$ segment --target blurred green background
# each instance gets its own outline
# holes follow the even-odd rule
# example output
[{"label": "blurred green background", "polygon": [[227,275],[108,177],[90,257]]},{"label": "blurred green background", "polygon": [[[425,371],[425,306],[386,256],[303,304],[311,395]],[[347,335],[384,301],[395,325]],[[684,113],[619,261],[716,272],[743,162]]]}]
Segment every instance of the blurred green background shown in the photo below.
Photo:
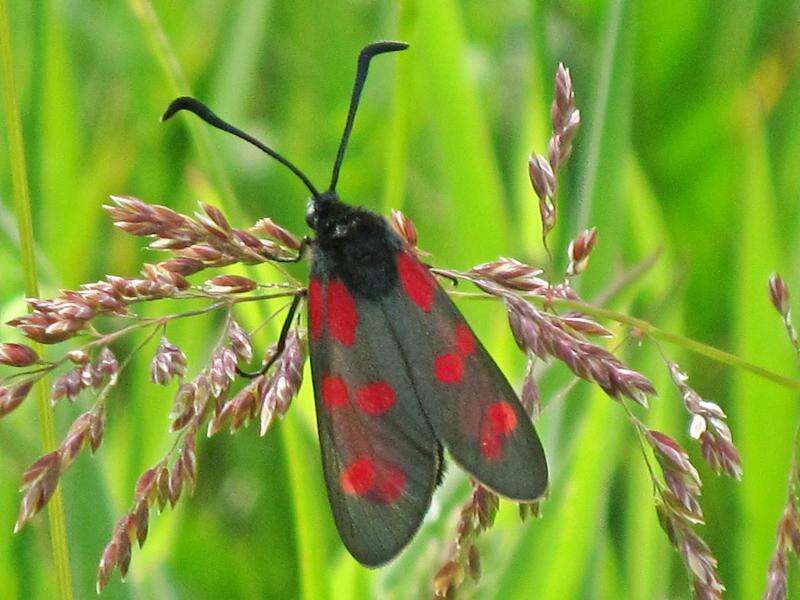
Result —
[{"label": "blurred green background", "polygon": [[[305,190],[286,170],[240,142],[185,118],[161,126],[157,118],[174,95],[191,92],[229,120],[271,142],[321,185],[327,180],[347,108],[357,52],[366,42],[387,37],[411,42],[411,50],[374,61],[338,190],[345,199],[384,213],[400,207],[414,220],[435,265],[463,268],[507,254],[545,266],[535,199],[527,179],[527,154],[546,150],[553,73],[559,60],[571,67],[583,120],[572,158],[561,178],[559,226],[552,240],[562,269],[565,245],[581,226],[596,225],[601,235],[580,293],[592,299],[629,267],[662,249],[658,263],[609,305],[731,351],[789,376],[797,369],[766,293],[767,276],[776,269],[798,290],[800,208],[800,7],[789,0],[693,0],[437,1],[305,3],[280,0],[130,2],[9,0],[8,9],[44,296],[111,273],[134,276],[142,260],[157,260],[139,241],[114,230],[99,207],[110,193],[128,194],[190,212],[198,199],[218,203],[240,227],[266,215],[303,234]],[[104,598],[429,598],[430,582],[453,536],[456,510],[467,497],[467,480],[453,467],[419,536],[398,560],[381,570],[364,571],[344,551],[332,524],[321,475],[310,391],[307,384],[286,419],[262,440],[254,429],[201,441],[199,484],[195,495],[153,520],[147,545],[135,554],[127,584],[113,577]],[[620,407],[586,383],[547,409],[539,423],[554,477],[542,520],[520,524],[514,506],[503,504],[496,527],[480,538],[484,576],[463,588],[464,598],[688,598],[686,571],[659,528],[635,435]],[[703,478],[707,526],[700,528],[717,556],[730,599],[760,597],[784,497],[798,398],[773,384],[665,346],[702,394],[724,406],[743,458],[744,478],[740,484],[711,474],[687,434],[687,418],[654,346],[625,346],[625,358],[653,378],[661,394],[642,417],[689,448]],[[148,383],[149,349],[134,362],[111,403],[106,439],[98,456],[81,455],[63,481],[74,592],[77,598],[93,597],[96,563],[117,519],[129,507],[136,477],[168,450],[167,416],[172,392]],[[41,453],[34,397],[0,423],[0,597],[53,598],[55,586],[45,514],[14,536],[20,474]],[[23,284],[10,190],[6,136],[0,146],[0,315],[4,321],[22,311]],[[496,303],[460,303],[513,382],[518,385],[524,367]],[[220,323],[210,318],[169,330],[199,369]],[[545,403],[570,379],[559,365],[542,382]],[[55,409],[59,439],[87,401]],[[276,273],[262,266],[258,277],[272,281]]]}]

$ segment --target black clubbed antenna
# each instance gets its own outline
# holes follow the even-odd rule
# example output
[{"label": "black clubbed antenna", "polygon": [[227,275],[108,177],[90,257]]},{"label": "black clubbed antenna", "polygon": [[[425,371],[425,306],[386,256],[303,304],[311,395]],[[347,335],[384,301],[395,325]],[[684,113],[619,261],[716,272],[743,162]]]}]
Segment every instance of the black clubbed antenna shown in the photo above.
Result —
[{"label": "black clubbed antenna", "polygon": [[403,42],[389,41],[382,41],[367,45],[361,51],[358,58],[357,71],[349,108],[347,119],[334,164],[329,191],[335,191],[336,186],[345,151],[353,125],[356,112],[368,71],[370,59],[379,54],[405,50],[409,45]]},{"label": "black clubbed antenna", "polygon": [[316,199],[320,196],[319,192],[304,173],[286,158],[254,137],[222,120],[206,106],[195,98],[184,96],[172,101],[160,119],[164,122],[181,110],[187,110],[193,113],[207,123],[218,129],[232,134],[252,144],[290,169],[305,185]]}]

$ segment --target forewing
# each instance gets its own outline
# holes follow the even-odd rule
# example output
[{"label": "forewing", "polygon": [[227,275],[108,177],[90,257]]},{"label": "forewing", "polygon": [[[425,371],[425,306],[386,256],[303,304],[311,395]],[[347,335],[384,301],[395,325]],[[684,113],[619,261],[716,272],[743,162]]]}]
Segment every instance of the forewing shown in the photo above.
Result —
[{"label": "forewing", "polygon": [[398,282],[397,293],[387,295],[382,301],[386,313],[396,316],[390,322],[405,363],[409,368],[424,411],[436,434],[459,464],[485,486],[508,498],[522,501],[538,499],[547,489],[547,467],[542,445],[530,421],[508,381],[467,324],[463,316],[426,268],[406,249],[397,254]]},{"label": "forewing", "polygon": [[367,566],[377,566],[393,558],[412,538],[428,509],[440,466],[439,445],[421,407],[401,350],[390,329],[381,302],[354,297],[340,279],[312,270],[309,294],[310,355],[315,395],[316,411],[326,485],[336,524],[344,544],[355,558]]}]

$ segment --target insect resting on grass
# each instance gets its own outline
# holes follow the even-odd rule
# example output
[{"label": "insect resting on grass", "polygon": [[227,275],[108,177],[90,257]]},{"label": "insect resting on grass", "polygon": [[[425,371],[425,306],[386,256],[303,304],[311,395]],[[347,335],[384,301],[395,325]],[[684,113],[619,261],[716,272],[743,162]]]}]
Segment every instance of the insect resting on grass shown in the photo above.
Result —
[{"label": "insect resting on grass", "polygon": [[[307,240],[312,256],[307,296],[310,355],[319,435],[327,490],[337,528],[346,547],[361,564],[375,567],[394,558],[413,537],[427,511],[443,468],[443,446],[458,464],[482,485],[509,499],[528,502],[541,498],[547,487],[547,466],[541,442],[511,386],[434,277],[380,215],[342,203],[335,187],[370,62],[375,55],[407,49],[406,43],[385,41],[367,45],[360,53],[348,115],[327,191],[320,193],[299,168],[263,143],[219,118],[199,101],[185,96],[172,102],[163,116],[164,121],[180,110],[189,110],[211,125],[250,142],[289,168],[311,191],[305,219],[317,237]],[[274,356],[278,356],[301,296],[295,296]]]}]

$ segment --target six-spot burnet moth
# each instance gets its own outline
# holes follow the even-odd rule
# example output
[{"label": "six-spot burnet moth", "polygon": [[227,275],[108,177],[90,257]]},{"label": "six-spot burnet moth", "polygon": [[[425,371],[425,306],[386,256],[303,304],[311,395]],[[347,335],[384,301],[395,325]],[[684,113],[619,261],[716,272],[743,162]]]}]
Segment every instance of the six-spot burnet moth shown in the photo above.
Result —
[{"label": "six-spot burnet moth", "polygon": [[[181,110],[190,110],[211,125],[247,140],[289,168],[311,192],[305,219],[317,237],[307,240],[312,256],[307,298],[310,353],[319,437],[328,496],[339,533],[350,553],[365,566],[376,566],[393,559],[412,538],[427,511],[443,468],[443,446],[454,460],[478,482],[502,496],[519,502],[539,499],[547,488],[547,467],[542,445],[514,390],[433,275],[380,216],[368,210],[342,203],[335,188],[371,58],[378,54],[407,49],[406,43],[385,41],[367,45],[360,53],[348,115],[327,191],[320,193],[298,167],[255,138],[221,120],[199,101],[186,97],[176,99],[164,113],[164,120]],[[294,303],[285,323],[291,322],[298,302]]]}]

